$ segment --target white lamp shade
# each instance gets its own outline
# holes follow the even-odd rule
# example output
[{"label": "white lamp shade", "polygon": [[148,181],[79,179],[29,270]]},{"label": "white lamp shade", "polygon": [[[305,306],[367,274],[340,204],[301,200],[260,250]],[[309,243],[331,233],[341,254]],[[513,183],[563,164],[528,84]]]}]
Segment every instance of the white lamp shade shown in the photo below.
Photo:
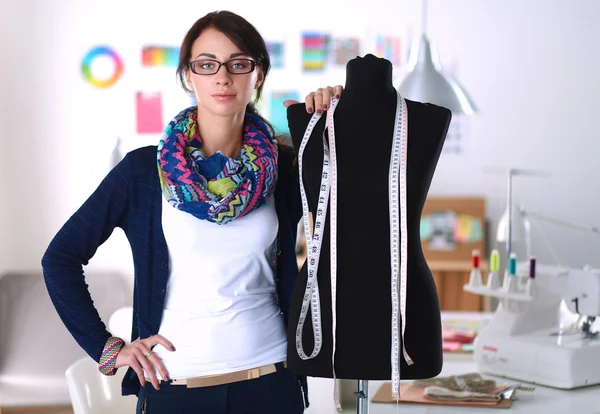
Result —
[{"label": "white lamp shade", "polygon": [[431,45],[424,34],[411,52],[409,63],[411,70],[400,86],[400,92],[403,97],[415,101],[435,104],[449,109],[453,114],[472,115],[477,109],[471,98],[452,76],[444,70],[439,60],[435,47]]},{"label": "white lamp shade", "polygon": [[[518,257],[525,259],[531,256],[531,223],[529,219],[518,206],[513,206],[511,232],[511,239],[512,251],[517,253]],[[508,209],[505,210],[498,223],[496,234],[496,242],[501,243],[506,243],[508,234]]]}]

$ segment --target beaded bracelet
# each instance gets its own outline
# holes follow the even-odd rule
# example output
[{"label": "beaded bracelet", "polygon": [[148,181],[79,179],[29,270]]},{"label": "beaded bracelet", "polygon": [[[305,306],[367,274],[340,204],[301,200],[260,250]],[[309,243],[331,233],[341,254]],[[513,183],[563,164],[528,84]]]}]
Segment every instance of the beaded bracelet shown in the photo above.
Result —
[{"label": "beaded bracelet", "polygon": [[125,343],[123,339],[116,337],[110,337],[107,341],[102,352],[99,363],[99,371],[103,374],[107,376],[111,376],[115,374],[118,369],[114,368],[117,358],[118,354]]}]

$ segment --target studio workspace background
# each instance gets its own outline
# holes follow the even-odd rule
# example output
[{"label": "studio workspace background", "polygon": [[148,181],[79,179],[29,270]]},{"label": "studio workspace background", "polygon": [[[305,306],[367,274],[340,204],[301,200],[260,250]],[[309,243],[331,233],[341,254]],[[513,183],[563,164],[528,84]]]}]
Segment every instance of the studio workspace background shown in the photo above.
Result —
[{"label": "studio workspace background", "polygon": [[[376,35],[401,37],[401,63],[395,69],[396,87],[404,71],[410,43],[421,31],[421,2],[392,0],[306,2],[248,1],[209,2],[184,0],[156,1],[1,0],[0,13],[0,123],[3,188],[0,208],[0,271],[40,271],[40,260],[50,240],[62,224],[89,195],[106,174],[117,135],[122,138],[122,152],[158,142],[159,135],[136,133],[135,93],[153,89],[157,82],[164,82],[166,120],[191,101],[176,87],[174,70],[148,73],[140,64],[141,48],[146,45],[179,45],[186,31],[198,17],[217,9],[229,9],[249,19],[267,40],[285,43],[285,67],[273,70],[265,88],[265,96],[276,90],[296,89],[301,97],[320,85],[345,84],[345,68],[332,66],[321,72],[309,73],[302,71],[301,34],[312,31],[361,38],[360,54],[374,53]],[[481,111],[466,120],[461,152],[442,154],[429,195],[484,195],[491,229],[495,228],[504,207],[506,181],[503,175],[484,175],[484,167],[516,167],[550,171],[552,177],[515,179],[515,201],[548,215],[600,226],[598,185],[600,145],[598,109],[600,58],[596,52],[600,31],[600,2],[589,0],[505,0],[429,0],[427,34],[437,44],[443,64],[463,83]],[[542,222],[538,223],[566,266],[600,265],[600,236]],[[118,51],[124,62],[124,74],[114,86],[100,91],[89,84],[81,74],[81,60],[91,48],[105,43]],[[119,270],[132,282],[133,268],[130,251],[122,231],[116,230],[87,268]],[[532,238],[539,262],[552,262],[552,257],[535,231]]]}]

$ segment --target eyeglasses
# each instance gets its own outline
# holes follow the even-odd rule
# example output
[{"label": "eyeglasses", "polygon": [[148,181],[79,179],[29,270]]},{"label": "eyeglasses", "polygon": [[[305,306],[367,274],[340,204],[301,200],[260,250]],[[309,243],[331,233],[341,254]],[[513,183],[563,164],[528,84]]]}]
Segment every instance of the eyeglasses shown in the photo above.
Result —
[{"label": "eyeglasses", "polygon": [[190,70],[194,73],[200,75],[212,75],[217,73],[220,69],[222,65],[225,65],[226,69],[230,74],[237,75],[251,73],[256,68],[257,62],[251,59],[242,59],[236,58],[225,62],[220,62],[213,59],[202,59],[193,61],[189,63]]}]

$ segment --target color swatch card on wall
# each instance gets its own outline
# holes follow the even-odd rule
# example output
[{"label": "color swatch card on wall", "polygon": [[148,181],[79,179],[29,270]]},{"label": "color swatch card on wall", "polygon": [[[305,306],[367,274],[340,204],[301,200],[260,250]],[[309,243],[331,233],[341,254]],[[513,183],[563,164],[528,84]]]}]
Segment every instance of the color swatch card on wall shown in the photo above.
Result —
[{"label": "color swatch card on wall", "polygon": [[163,129],[163,111],[162,92],[136,92],[136,130],[138,134],[144,134],[161,133]]},{"label": "color swatch card on wall", "polygon": [[378,35],[376,43],[376,55],[381,58],[384,58],[390,61],[394,67],[398,68],[401,64],[401,39],[398,37]]},{"label": "color swatch card on wall", "polygon": [[266,41],[267,50],[271,61],[271,68],[276,69],[283,68],[285,60],[284,59],[284,42]]},{"label": "color swatch card on wall", "polygon": [[336,65],[341,65],[345,66],[349,61],[355,58],[360,55],[360,38],[335,38],[333,41],[333,60]]},{"label": "color swatch card on wall", "polygon": [[287,100],[293,100],[300,101],[300,95],[298,91],[294,90],[282,90],[280,91],[273,91],[271,94],[269,112],[269,119],[275,130],[276,134],[290,134],[287,119],[287,109],[283,103]]},{"label": "color swatch card on wall", "polygon": [[327,58],[329,38],[328,34],[311,32],[302,34],[302,69],[305,71],[324,71]]},{"label": "color swatch card on wall", "polygon": [[142,66],[148,67],[177,68],[179,61],[179,54],[180,50],[178,47],[164,46],[143,46],[141,54],[141,58]]}]

